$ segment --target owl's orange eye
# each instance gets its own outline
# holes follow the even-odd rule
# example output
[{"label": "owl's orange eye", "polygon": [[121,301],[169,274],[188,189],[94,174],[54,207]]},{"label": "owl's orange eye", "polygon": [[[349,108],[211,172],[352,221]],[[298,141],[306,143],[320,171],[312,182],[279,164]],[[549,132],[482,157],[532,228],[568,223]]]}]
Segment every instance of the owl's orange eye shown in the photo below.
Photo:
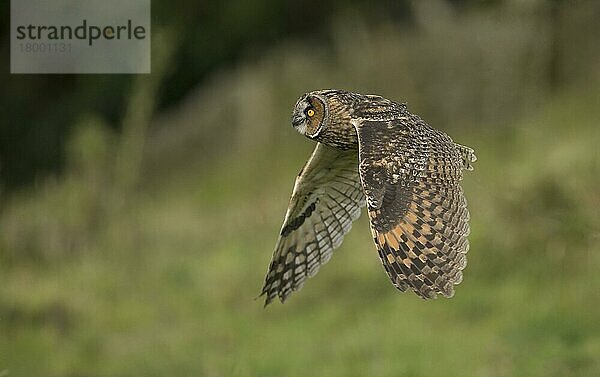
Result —
[{"label": "owl's orange eye", "polygon": [[307,114],[310,118],[311,117],[315,115],[315,111],[313,109],[309,109],[307,112]]}]

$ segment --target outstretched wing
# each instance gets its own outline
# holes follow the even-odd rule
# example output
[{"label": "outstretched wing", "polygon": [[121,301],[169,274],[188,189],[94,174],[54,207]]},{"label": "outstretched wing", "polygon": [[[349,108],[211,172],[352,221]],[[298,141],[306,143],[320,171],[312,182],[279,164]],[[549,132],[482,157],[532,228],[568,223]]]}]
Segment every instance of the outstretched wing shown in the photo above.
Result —
[{"label": "outstretched wing", "polygon": [[360,121],[355,123],[359,139],[360,173],[365,192],[374,240],[386,271],[395,286],[403,292],[409,287],[422,298],[434,298],[438,293],[450,298],[454,293],[454,285],[462,281],[462,271],[466,265],[466,254],[469,248],[467,237],[469,233],[469,214],[461,186],[462,170],[471,168],[470,163],[476,160],[472,149],[454,143],[449,136],[430,127],[417,116],[404,112],[398,119],[387,121]]},{"label": "outstretched wing", "polygon": [[342,242],[344,236],[350,229],[353,221],[359,217],[365,202],[358,170],[358,156],[356,150],[342,151],[318,143],[313,153],[296,180],[290,204],[278,239],[261,294],[266,296],[265,306],[278,296],[282,302],[294,291],[299,290],[307,278],[315,275],[321,265],[329,260],[333,252]]}]

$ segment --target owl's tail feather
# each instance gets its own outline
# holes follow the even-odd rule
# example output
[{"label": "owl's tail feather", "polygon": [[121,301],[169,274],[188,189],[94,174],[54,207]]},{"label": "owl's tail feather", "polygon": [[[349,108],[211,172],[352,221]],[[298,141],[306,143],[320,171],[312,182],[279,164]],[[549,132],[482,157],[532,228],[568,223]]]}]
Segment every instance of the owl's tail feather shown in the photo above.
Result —
[{"label": "owl's tail feather", "polygon": [[475,154],[473,149],[469,148],[469,147],[458,144],[455,143],[455,144],[461,155],[462,160],[463,164],[463,168],[467,170],[473,170],[473,168],[472,163],[476,162],[477,158]]}]

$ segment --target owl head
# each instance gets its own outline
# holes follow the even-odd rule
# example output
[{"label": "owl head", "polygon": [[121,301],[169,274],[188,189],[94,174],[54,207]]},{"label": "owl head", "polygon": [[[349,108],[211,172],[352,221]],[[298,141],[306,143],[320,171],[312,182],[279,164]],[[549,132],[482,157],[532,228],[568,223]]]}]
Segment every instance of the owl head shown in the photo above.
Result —
[{"label": "owl head", "polygon": [[292,126],[300,133],[310,138],[314,138],[318,136],[322,130],[328,119],[329,111],[328,112],[327,100],[324,96],[316,92],[311,92],[302,96],[296,103],[292,116]]}]

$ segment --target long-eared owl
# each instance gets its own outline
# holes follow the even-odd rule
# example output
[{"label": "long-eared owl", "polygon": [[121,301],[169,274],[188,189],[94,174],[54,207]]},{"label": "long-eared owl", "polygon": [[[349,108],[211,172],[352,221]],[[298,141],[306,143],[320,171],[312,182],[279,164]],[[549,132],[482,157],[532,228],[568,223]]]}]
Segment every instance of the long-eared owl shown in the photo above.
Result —
[{"label": "long-eared owl", "polygon": [[468,249],[469,213],[461,184],[463,170],[471,170],[476,158],[473,149],[455,143],[448,135],[431,127],[418,116],[409,112],[406,105],[394,102],[377,95],[365,95],[339,90],[322,90],[308,93],[299,98],[293,110],[292,125],[300,133],[317,142],[316,148],[296,179],[292,197],[277,242],[261,294],[266,296],[265,306],[278,296],[282,302],[293,292],[300,289],[308,277],[314,276],[321,265],[327,262],[365,206],[368,212],[373,240],[386,272],[395,287],[402,291],[410,289],[422,298],[453,297],[455,285],[461,283]]}]

